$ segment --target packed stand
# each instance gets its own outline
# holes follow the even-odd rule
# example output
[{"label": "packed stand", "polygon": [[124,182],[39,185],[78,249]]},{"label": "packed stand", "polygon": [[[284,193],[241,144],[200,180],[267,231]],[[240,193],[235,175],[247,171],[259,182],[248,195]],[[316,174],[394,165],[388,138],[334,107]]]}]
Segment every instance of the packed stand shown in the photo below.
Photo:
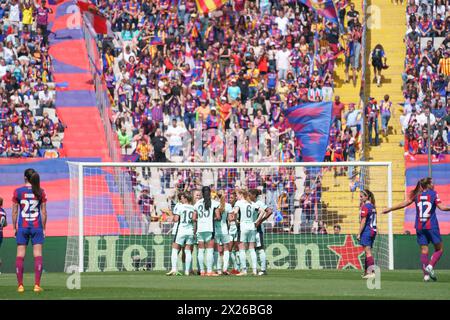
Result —
[{"label": "packed stand", "polygon": [[[195,1],[180,0],[175,5],[169,1],[156,2],[131,0],[126,2],[97,1],[97,5],[111,23],[115,39],[104,38],[102,44],[103,72],[114,110],[113,121],[123,153],[129,161],[154,162],[206,161],[201,152],[208,148],[217,151],[224,142],[217,130],[231,130],[237,138],[233,148],[242,148],[243,152],[236,154],[234,161],[248,163],[250,143],[245,137],[249,131],[256,132],[259,140],[263,131],[263,139],[269,146],[277,136],[276,152],[266,152],[259,161],[276,161],[285,162],[302,161],[301,147],[283,114],[284,109],[305,102],[333,101],[333,72],[339,55],[345,56],[346,73],[355,78],[360,65],[362,27],[358,10],[346,1],[339,1],[342,26],[326,21],[298,1],[251,1],[239,0],[231,1],[220,9],[204,15],[198,13]],[[334,155],[329,158],[338,161],[354,157],[360,128],[359,110],[348,114],[346,129],[341,127],[342,109],[334,117],[334,131],[330,146]],[[289,218],[293,212],[296,187],[284,187],[285,181],[267,183],[263,182],[266,199],[277,212],[281,230],[292,231]],[[188,153],[183,143],[189,133],[195,141],[194,129],[200,127],[204,130],[200,150],[194,148]],[[175,185],[175,175],[160,174],[161,191]],[[152,179],[150,170],[144,169],[142,173],[144,180]],[[304,216],[310,231],[314,220]],[[316,184],[311,184],[312,193],[317,194]],[[223,161],[218,158],[208,158],[210,162]],[[344,32],[346,41],[339,43]],[[303,205],[310,206],[307,200]]]},{"label": "packed stand", "polygon": [[61,145],[63,126],[56,116],[55,107],[55,86],[53,82],[52,67],[52,60],[49,54],[48,31],[48,16],[53,10],[47,6],[45,1],[33,3],[32,1],[5,0],[1,2],[0,9],[0,149],[0,157],[59,157],[57,150]]},{"label": "packed stand", "polygon": [[[449,80],[450,74],[450,2],[437,0],[431,6],[428,1],[410,0],[407,5],[406,13],[407,21],[407,30],[405,38],[406,48],[405,70],[403,76],[403,88],[405,100],[403,114],[400,118],[402,129],[405,134],[405,154],[414,160],[416,155],[432,153],[434,162],[442,160],[444,155],[448,153],[450,118]],[[429,121],[430,131],[428,127],[428,117]]]}]

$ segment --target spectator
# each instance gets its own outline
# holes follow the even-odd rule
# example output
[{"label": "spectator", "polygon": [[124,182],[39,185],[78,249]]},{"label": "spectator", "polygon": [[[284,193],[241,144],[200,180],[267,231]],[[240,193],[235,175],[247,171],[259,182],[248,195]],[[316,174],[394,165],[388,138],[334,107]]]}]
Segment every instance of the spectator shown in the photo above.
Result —
[{"label": "spectator", "polygon": [[335,101],[333,103],[333,109],[332,113],[333,121],[334,122],[336,123],[336,128],[339,130],[343,129],[342,128],[342,112],[344,111],[345,107],[345,106],[340,100],[340,96],[336,95],[335,97]]},{"label": "spectator", "polygon": [[[377,146],[379,143],[379,139],[378,122],[380,111],[376,101],[374,98],[369,98],[369,102],[367,107],[366,110],[367,121],[368,127],[368,136],[369,144]],[[372,131],[374,131],[375,135],[375,144],[373,144],[373,138]]]},{"label": "spectator", "polygon": [[345,114],[346,126],[348,128],[352,131],[352,135],[355,136],[359,132],[360,128],[360,117],[361,113],[360,110],[356,110],[355,108],[355,104],[354,103],[350,103],[348,112]]},{"label": "spectator", "polygon": [[48,39],[48,29],[47,31],[49,21],[48,20],[49,14],[53,13],[52,9],[46,6],[46,0],[41,0],[41,4],[40,5],[36,3],[35,8],[36,6],[36,24],[38,29],[40,30],[43,37],[43,43],[47,45]]},{"label": "spectator", "polygon": [[168,142],[166,138],[162,135],[162,131],[159,127],[157,130],[156,128],[155,136],[152,140],[152,145],[154,146],[155,162],[167,162],[166,152],[168,148]]},{"label": "spectator", "polygon": [[377,44],[371,53],[372,65],[374,69],[374,76],[375,74],[374,82],[376,82],[378,87],[382,86],[381,85],[381,70],[387,68],[386,63],[387,58],[386,58],[384,49],[381,44]]},{"label": "spectator", "polygon": [[138,205],[139,205],[142,217],[142,234],[149,234],[149,227],[151,222],[157,222],[158,220],[156,213],[154,202],[154,198],[150,195],[150,191],[148,187],[144,187],[144,188],[138,198]]},{"label": "spectator", "polygon": [[388,134],[388,125],[391,117],[394,111],[393,107],[392,106],[392,102],[388,99],[390,99],[389,95],[386,94],[381,102],[379,107],[381,114],[381,118],[383,134],[386,137]]},{"label": "spectator", "polygon": [[127,131],[125,127],[122,127],[118,132],[119,143],[121,148],[129,148],[131,145],[131,138]]},{"label": "spectator", "polygon": [[44,85],[44,90],[39,92],[39,102],[40,108],[53,108],[54,106],[54,100],[52,92],[50,92],[47,85]]},{"label": "spectator", "polygon": [[186,133],[186,130],[180,126],[179,127],[176,118],[172,119],[172,125],[167,129],[166,134],[165,134],[168,139],[169,148],[169,152],[171,159],[175,156],[182,156],[183,137]]},{"label": "spectator", "polygon": [[318,220],[318,216],[317,199],[313,193],[312,192],[310,187],[306,186],[303,194],[300,199],[300,203],[302,210],[302,216],[301,220],[307,224],[307,225],[311,225],[313,221],[317,221]]},{"label": "spectator", "polygon": [[[152,147],[150,144],[148,144],[147,140],[143,137],[138,143],[137,148],[136,146],[136,151],[139,156],[138,162],[149,162],[153,156]],[[149,167],[143,167],[142,169],[143,179],[147,179],[151,176],[151,172]]]},{"label": "spectator", "polygon": [[341,226],[339,224],[335,224],[337,225],[334,225],[333,229],[334,235],[339,235],[341,232]]}]

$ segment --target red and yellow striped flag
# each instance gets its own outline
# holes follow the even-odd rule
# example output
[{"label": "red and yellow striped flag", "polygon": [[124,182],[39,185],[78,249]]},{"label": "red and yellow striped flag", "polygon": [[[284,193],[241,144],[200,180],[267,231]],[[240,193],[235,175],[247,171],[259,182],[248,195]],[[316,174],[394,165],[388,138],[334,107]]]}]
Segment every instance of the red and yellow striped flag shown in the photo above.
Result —
[{"label": "red and yellow striped flag", "polygon": [[196,0],[196,2],[199,13],[203,14],[206,13],[216,10],[220,8],[226,3],[229,1],[227,0]]}]

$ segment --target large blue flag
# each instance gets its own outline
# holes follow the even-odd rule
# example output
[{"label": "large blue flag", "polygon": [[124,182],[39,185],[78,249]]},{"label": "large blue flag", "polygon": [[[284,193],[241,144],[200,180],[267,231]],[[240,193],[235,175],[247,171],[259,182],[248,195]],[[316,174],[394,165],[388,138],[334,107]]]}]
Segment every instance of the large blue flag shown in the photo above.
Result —
[{"label": "large blue flag", "polygon": [[330,129],[332,121],[332,102],[321,102],[317,103],[305,103],[286,109],[284,112],[289,125],[295,133],[296,138],[299,140],[302,150],[303,161],[307,162],[316,161],[323,161],[325,154],[329,138]]},{"label": "large blue flag", "polygon": [[338,24],[338,16],[336,8],[334,4],[333,0],[301,0],[299,1],[311,8],[315,11],[317,12],[317,14],[334,23]]}]

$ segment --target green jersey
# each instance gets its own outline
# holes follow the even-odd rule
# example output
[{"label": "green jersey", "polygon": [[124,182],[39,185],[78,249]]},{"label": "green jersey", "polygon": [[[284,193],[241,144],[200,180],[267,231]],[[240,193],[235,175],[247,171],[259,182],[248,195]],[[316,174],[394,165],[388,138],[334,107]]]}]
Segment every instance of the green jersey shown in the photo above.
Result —
[{"label": "green jersey", "polygon": [[175,206],[173,211],[174,215],[180,216],[179,217],[179,219],[174,233],[193,234],[194,225],[193,224],[193,220],[194,208],[191,204],[187,204],[177,203]]},{"label": "green jersey", "polygon": [[241,229],[252,230],[256,230],[255,227],[254,223],[256,220],[254,214],[254,209],[251,203],[245,200],[238,200],[235,204],[235,210],[237,207],[238,211],[238,219],[240,226]]},{"label": "green jersey", "polygon": [[230,212],[231,214],[232,208],[231,204],[227,203],[225,203],[225,207],[223,212],[221,214],[221,220],[219,221],[215,221],[215,232],[218,234],[228,234],[228,216]]},{"label": "green jersey", "polygon": [[211,200],[211,206],[208,211],[205,208],[204,200],[202,199],[198,201],[197,202],[194,207],[196,212],[197,212],[197,232],[213,232],[214,230],[214,215],[215,209],[216,209],[220,207],[220,203],[214,200]]}]

